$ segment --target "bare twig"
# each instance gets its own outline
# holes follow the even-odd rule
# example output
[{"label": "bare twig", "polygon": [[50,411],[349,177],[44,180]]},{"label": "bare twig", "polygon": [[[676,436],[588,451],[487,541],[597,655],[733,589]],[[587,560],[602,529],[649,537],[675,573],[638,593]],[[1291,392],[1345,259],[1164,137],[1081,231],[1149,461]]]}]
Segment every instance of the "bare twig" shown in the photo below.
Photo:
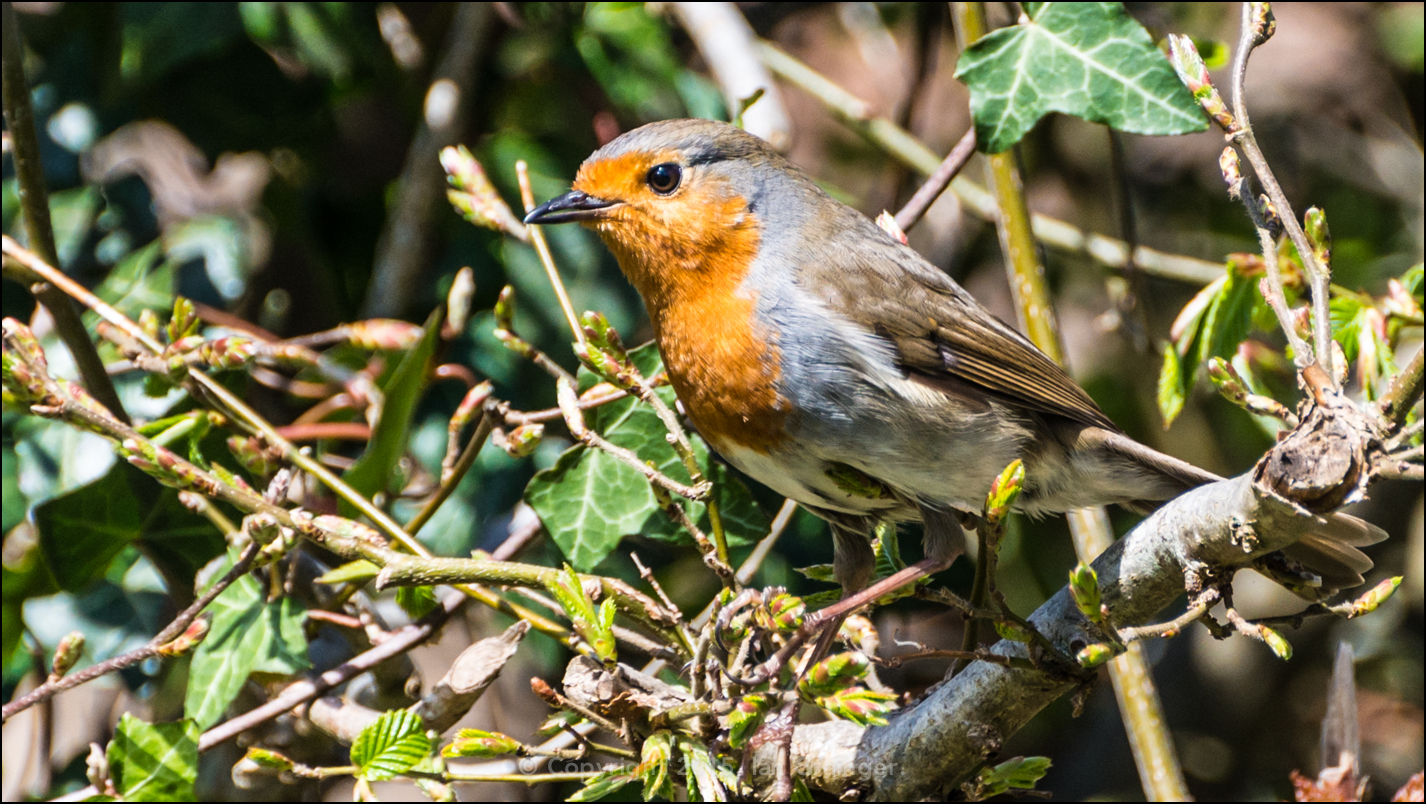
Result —
[{"label": "bare twig", "polygon": [[573,380],[566,375],[557,380],[557,396],[568,427],[575,438],[586,445],[604,451],[642,474],[652,482],[671,492],[688,499],[705,501],[710,490],[706,482],[698,486],[688,486],[672,479],[642,461],[630,450],[614,445],[586,426],[579,408]]},{"label": "bare twig", "polygon": [[1392,380],[1389,387],[1378,403],[1381,414],[1395,427],[1400,427],[1423,392],[1423,358],[1426,354],[1426,348],[1418,349],[1410,363]]},{"label": "bare twig", "polygon": [[250,568],[262,545],[253,541],[244,550],[232,568],[145,645],[129,652],[42,684],[27,694],[6,704],[3,708],[3,721],[39,702],[48,700],[58,693],[111,673],[128,668],[160,654],[161,649],[184,632],[207,606]]},{"label": "bare twig", "polygon": [[[572,333],[577,343],[584,345],[585,335],[576,315],[567,291],[560,277],[541,226],[531,224],[527,227],[533,244],[555,292]],[[524,207],[527,214],[535,209],[535,203],[528,175],[528,167],[524,159],[516,162],[516,169]]]},{"label": "bare twig", "polygon": [[1250,188],[1249,181],[1245,177],[1239,185],[1239,197],[1253,223],[1265,263],[1267,273],[1264,281],[1260,285],[1261,292],[1275,314],[1294,353],[1294,362],[1299,370],[1314,362],[1314,349],[1298,334],[1294,317],[1288,307],[1278,258],[1277,243]]},{"label": "bare twig", "polygon": [[[1232,70],[1232,93],[1233,115],[1241,128],[1231,136],[1243,150],[1257,177],[1277,211],[1284,229],[1297,249],[1312,287],[1313,323],[1316,359],[1335,388],[1329,306],[1330,275],[1328,266],[1320,264],[1292,208],[1259,147],[1251,127],[1246,109],[1244,86],[1247,64],[1251,52],[1260,42],[1253,25],[1253,6],[1258,4],[1243,2],[1241,6],[1241,27]],[[1251,196],[1244,195],[1244,204],[1251,206],[1253,202]]]},{"label": "bare twig", "polygon": [[[12,4],[3,5],[3,31],[0,35],[3,46],[0,58],[3,62],[3,108],[10,152],[15,170],[26,233],[31,246],[51,265],[59,265],[51,220],[48,197],[24,64],[19,24]],[[100,357],[70,299],[47,282],[22,281],[51,313],[58,334],[71,353],[85,386],[98,401],[126,423],[130,421]]]},{"label": "bare twig", "polygon": [[444,478],[433,496],[426,502],[418,513],[407,522],[406,529],[413,534],[418,533],[457,488],[467,472],[473,465],[478,454],[494,427],[495,417],[488,407],[483,413],[475,429],[452,469],[448,478]]},{"label": "bare twig", "polygon": [[896,223],[903,232],[907,232],[918,223],[930,207],[950,185],[975,152],[976,139],[973,125],[962,137],[922,185],[895,216]]},{"label": "bare twig", "polygon": [[1203,593],[1199,595],[1183,614],[1164,623],[1122,628],[1118,630],[1118,636],[1123,643],[1128,644],[1147,638],[1159,637],[1166,638],[1177,636],[1185,627],[1203,617],[1221,598],[1221,592],[1215,587],[1211,587]]}]

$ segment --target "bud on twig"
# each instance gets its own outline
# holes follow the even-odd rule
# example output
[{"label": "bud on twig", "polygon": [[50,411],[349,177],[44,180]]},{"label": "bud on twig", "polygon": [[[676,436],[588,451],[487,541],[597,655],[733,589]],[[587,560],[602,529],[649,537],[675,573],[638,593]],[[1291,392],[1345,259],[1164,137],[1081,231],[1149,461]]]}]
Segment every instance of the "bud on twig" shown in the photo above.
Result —
[{"label": "bud on twig", "polygon": [[1331,238],[1325,214],[1320,208],[1312,206],[1304,214],[1304,231],[1315,258],[1319,265],[1325,268],[1330,266],[1331,252]]},{"label": "bud on twig", "polygon": [[1091,622],[1100,623],[1104,620],[1101,604],[1101,598],[1096,571],[1088,564],[1082,562],[1070,571],[1069,590],[1078,610]]},{"label": "bud on twig", "polygon": [[1238,132],[1238,125],[1212,82],[1205,64],[1192,40],[1188,36],[1169,34],[1170,61],[1181,80],[1207,114],[1226,132],[1232,134]]},{"label": "bud on twig", "polygon": [[1253,47],[1260,46],[1271,38],[1275,32],[1276,26],[1275,17],[1271,9],[1271,4],[1267,2],[1254,2],[1250,4],[1252,40]]},{"label": "bud on twig", "polygon": [[908,237],[898,224],[892,214],[885,210],[876,218],[876,224],[898,241],[904,245],[908,243]]},{"label": "bud on twig", "polygon": [[1003,470],[993,483],[986,500],[984,514],[988,524],[994,525],[999,523],[1009,512],[1021,490],[1024,478],[1024,467],[1020,459],[1015,459]]},{"label": "bud on twig", "polygon": [[80,631],[73,631],[62,638],[56,648],[48,681],[57,681],[65,675],[72,669],[82,656],[85,645],[85,637]]},{"label": "bud on twig", "polygon": [[1241,196],[1241,186],[1244,179],[1240,169],[1239,157],[1234,147],[1230,145],[1224,148],[1219,160],[1219,166],[1228,189],[1228,196],[1234,200],[1239,200]]}]

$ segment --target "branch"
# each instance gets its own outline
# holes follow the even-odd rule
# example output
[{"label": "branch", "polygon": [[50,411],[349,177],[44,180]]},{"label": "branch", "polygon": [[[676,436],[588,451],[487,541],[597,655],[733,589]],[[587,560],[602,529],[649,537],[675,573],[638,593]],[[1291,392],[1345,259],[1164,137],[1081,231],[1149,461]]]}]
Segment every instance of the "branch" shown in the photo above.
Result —
[{"label": "branch", "polygon": [[[1253,49],[1264,42],[1271,33],[1271,28],[1254,24],[1255,7],[1266,9],[1267,4],[1243,2],[1242,7],[1242,22],[1232,73],[1232,92],[1233,114],[1240,128],[1231,137],[1242,149],[1271,202],[1276,208],[1284,230],[1298,251],[1312,287],[1313,323],[1316,361],[1323,367],[1329,382],[1335,387],[1329,305],[1330,274],[1328,267],[1319,261],[1297,217],[1274,175],[1253,134],[1246,108],[1244,84],[1248,59]],[[1251,206],[1254,200],[1245,196],[1244,203]]]},{"label": "branch", "polygon": [[[4,117],[8,131],[26,232],[30,244],[50,264],[59,265],[51,221],[48,197],[23,61],[23,47],[13,3],[4,3],[3,11],[3,91]],[[53,316],[56,331],[72,355],[84,384],[94,397],[125,423],[130,421],[89,335],[69,299],[51,284],[29,280],[30,290]]]},{"label": "branch", "polygon": [[7,703],[3,708],[2,722],[39,702],[48,700],[58,693],[111,673],[136,665],[161,654],[166,645],[181,635],[206,607],[231,584],[247,572],[258,553],[260,546],[256,541],[250,543],[231,569],[144,646],[79,671],[42,684],[24,696]]},{"label": "branch", "polygon": [[1379,411],[1392,424],[1393,428],[1400,428],[1417,400],[1423,395],[1423,355],[1426,355],[1426,348],[1418,350],[1410,363],[1392,381],[1388,389],[1379,402]]},{"label": "branch", "polygon": [[[796,727],[792,748],[793,771],[810,785],[838,793],[860,788],[870,799],[917,800],[951,791],[1039,711],[1078,685],[1080,680],[1053,671],[976,662],[885,727],[863,729],[844,720]],[[1144,623],[1184,593],[1186,579],[1211,575],[1213,568],[1233,569],[1294,542],[1300,536],[1325,525],[1325,521],[1253,488],[1250,474],[1193,489],[1158,510],[1092,562],[1100,581],[1101,597],[1115,623]],[[1103,639],[1102,632],[1080,614],[1066,586],[1028,618],[1036,627],[1069,654]],[[751,765],[757,784],[770,784],[775,772],[770,746],[754,753]],[[1003,656],[1028,656],[1022,644],[1003,640],[990,649]]]}]

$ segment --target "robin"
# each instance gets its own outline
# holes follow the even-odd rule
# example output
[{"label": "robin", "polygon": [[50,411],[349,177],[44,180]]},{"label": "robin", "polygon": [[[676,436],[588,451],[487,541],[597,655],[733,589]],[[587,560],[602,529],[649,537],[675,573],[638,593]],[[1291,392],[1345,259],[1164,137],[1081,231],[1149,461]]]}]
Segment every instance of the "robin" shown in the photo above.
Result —
[{"label": "robin", "polygon": [[[573,190],[531,211],[526,224],[578,222],[597,231],[645,302],[671,383],[698,433],[733,466],[829,521],[835,541],[834,575],[848,593],[864,588],[875,566],[868,533],[878,520],[923,521],[926,559],[867,589],[854,604],[833,606],[839,615],[917,577],[943,569],[964,551],[964,538],[955,511],[978,513],[994,478],[1016,458],[1024,462],[1025,475],[1017,506],[1031,516],[1115,503],[1141,510],[1219,477],[1138,443],[1123,433],[1061,367],[1010,326],[987,311],[953,280],[857,211],[827,195],[812,179],[756,137],[725,123],[691,119],[656,122],[628,132],[593,153],[580,167]],[[1379,541],[1385,533],[1354,518],[1336,514],[1321,533],[1310,534],[1285,551],[1334,589],[1358,585],[1372,562],[1354,547]]]}]

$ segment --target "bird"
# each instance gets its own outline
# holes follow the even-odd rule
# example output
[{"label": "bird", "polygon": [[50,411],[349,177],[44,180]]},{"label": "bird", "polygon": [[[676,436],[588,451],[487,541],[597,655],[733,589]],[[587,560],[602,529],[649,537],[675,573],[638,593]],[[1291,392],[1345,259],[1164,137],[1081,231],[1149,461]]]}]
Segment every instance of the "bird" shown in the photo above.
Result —
[{"label": "bird", "polygon": [[[965,550],[960,512],[978,514],[995,478],[1014,460],[1022,460],[1025,473],[1017,508],[1031,517],[1112,503],[1142,510],[1220,477],[1136,442],[1115,425],[1068,373],[1013,327],[993,315],[944,272],[858,211],[830,197],[813,179],[759,138],[725,122],[680,118],[647,124],[613,139],[583,161],[570,191],[530,211],[526,224],[578,222],[598,233],[645,304],[670,383],[694,427],[726,462],[829,522],[834,542],[834,576],[845,592],[838,616],[916,578],[946,568]],[[1338,513],[1283,552],[1319,576],[1325,590],[1357,586],[1372,562],[1356,548],[1385,538],[1384,531]],[[925,559],[867,588],[875,567],[869,532],[878,522],[922,521]]]}]

